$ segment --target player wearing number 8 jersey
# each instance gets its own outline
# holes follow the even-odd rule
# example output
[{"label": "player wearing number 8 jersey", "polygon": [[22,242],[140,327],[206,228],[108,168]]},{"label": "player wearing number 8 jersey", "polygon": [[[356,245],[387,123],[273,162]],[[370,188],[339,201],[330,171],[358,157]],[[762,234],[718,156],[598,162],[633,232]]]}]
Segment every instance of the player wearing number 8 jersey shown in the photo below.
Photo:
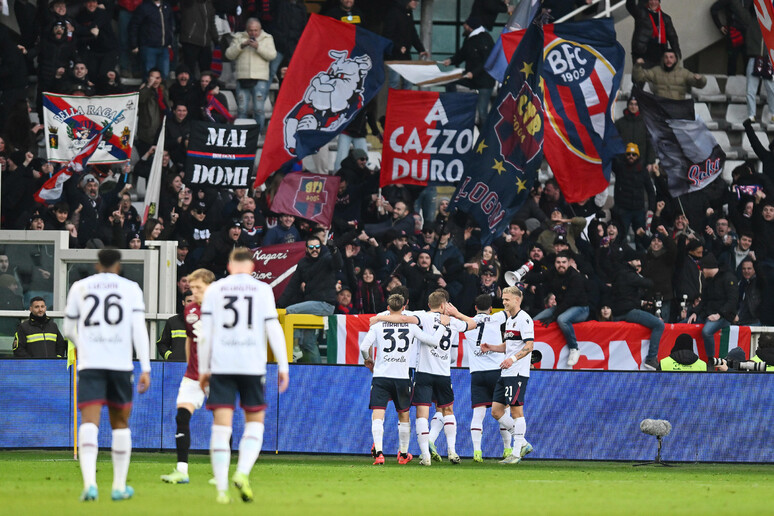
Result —
[{"label": "player wearing number 8 jersey", "polygon": [[[526,389],[529,378],[534,337],[534,323],[530,316],[521,309],[522,293],[516,286],[504,288],[502,297],[504,311],[494,315],[490,321],[497,323],[505,323],[505,332],[502,344],[482,343],[481,351],[505,352],[505,358],[500,364],[501,376],[496,385],[492,405],[492,416],[510,431],[514,433],[513,453],[500,462],[505,464],[518,463],[524,456],[532,451],[532,446],[525,440],[526,426],[523,408]],[[504,421],[506,407],[510,408],[513,425]]]},{"label": "player wearing number 8 jersey", "polygon": [[288,385],[288,364],[284,336],[279,322],[271,287],[251,277],[254,268],[251,251],[239,247],[231,252],[228,265],[229,276],[214,283],[208,288],[203,298],[201,314],[201,331],[199,341],[199,374],[201,388],[211,387],[206,407],[214,412],[210,451],[213,470],[218,492],[216,502],[227,503],[231,500],[227,492],[233,414],[237,392],[245,415],[245,428],[239,446],[239,457],[236,472],[232,478],[244,501],[253,501],[253,494],[249,482],[249,474],[260,453],[263,440],[265,407],[264,394],[264,380],[267,358],[267,339],[277,360],[279,392],[284,392]]},{"label": "player wearing number 8 jersey", "polygon": [[[432,335],[424,332],[415,324],[379,322],[370,328],[360,347],[366,366],[373,371],[374,376],[372,382],[369,408],[373,410],[372,421],[372,433],[374,441],[374,465],[384,464],[383,450],[384,414],[388,402],[392,400],[399,417],[399,448],[398,463],[407,464],[413,458],[408,452],[410,432],[409,412],[411,401],[411,382],[409,378],[409,364],[412,341],[416,340],[427,346],[437,347],[446,331],[445,326],[440,325]],[[388,298],[388,306],[391,314],[400,314],[406,304],[402,295],[394,294]],[[376,345],[375,360],[370,353],[375,343]]]},{"label": "player wearing number 8 jersey", "polygon": [[98,254],[97,274],[74,283],[68,293],[63,332],[74,344],[78,354],[79,407],[82,423],[79,428],[79,459],[84,485],[81,501],[97,500],[96,465],[98,450],[98,429],[102,405],[108,404],[112,429],[113,500],[124,500],[132,497],[134,490],[126,484],[131,452],[131,433],[128,425],[132,401],[133,347],[139,360],[142,372],[137,387],[139,393],[145,392],[150,384],[149,337],[145,326],[143,293],[137,284],[119,276],[121,253],[115,249],[103,249]]}]

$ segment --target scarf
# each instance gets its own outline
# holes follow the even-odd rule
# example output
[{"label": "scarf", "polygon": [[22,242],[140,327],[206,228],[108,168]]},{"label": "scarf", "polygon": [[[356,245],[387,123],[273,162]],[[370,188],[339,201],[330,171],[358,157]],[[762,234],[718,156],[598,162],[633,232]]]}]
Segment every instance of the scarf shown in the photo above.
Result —
[{"label": "scarf", "polygon": [[[652,26],[652,37],[657,39],[658,43],[662,44],[666,44],[666,36],[665,31],[662,30],[663,24],[662,13],[659,5],[656,11],[652,11],[648,10]],[[658,14],[658,21],[657,23],[653,15]]]},{"label": "scarf", "polygon": [[262,9],[261,18],[266,22],[271,22],[272,20],[272,16],[270,12],[270,0],[262,0]]},{"label": "scarf", "polygon": [[163,91],[163,86],[160,85],[156,91],[157,101],[160,110],[162,114],[166,112],[167,108],[164,102]]}]

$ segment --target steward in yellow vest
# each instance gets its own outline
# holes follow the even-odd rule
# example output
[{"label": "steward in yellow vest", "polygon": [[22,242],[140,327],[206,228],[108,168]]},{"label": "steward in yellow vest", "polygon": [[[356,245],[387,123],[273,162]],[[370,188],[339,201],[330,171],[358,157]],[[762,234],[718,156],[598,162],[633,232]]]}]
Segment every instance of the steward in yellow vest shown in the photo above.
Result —
[{"label": "steward in yellow vest", "polygon": [[698,356],[693,350],[693,338],[687,334],[680,334],[677,338],[669,356],[660,361],[660,370],[665,371],[686,371],[707,372],[707,367],[706,362],[700,360]]}]

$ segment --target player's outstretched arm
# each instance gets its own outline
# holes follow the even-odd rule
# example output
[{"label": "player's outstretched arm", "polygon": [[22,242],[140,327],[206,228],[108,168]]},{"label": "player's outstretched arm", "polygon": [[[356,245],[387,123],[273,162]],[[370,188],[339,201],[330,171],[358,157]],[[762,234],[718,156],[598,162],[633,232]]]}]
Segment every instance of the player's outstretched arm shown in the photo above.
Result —
[{"label": "player's outstretched arm", "polygon": [[462,313],[451,303],[447,301],[445,313],[450,316],[454,317],[466,323],[467,325],[467,330],[475,329],[478,323],[470,317]]},{"label": "player's outstretched arm", "polygon": [[383,315],[377,316],[371,319],[371,325],[375,324],[373,319],[377,319],[376,323],[377,322],[401,323],[416,324],[420,324],[420,319],[416,316],[411,315],[393,314],[388,315]]},{"label": "player's outstretched arm", "polygon": [[412,324],[409,328],[411,337],[415,338],[425,345],[435,348],[439,346],[442,339],[446,332],[446,326],[442,325],[439,325],[432,334],[424,331],[418,326]]},{"label": "player's outstretched arm", "polygon": [[480,347],[483,352],[488,352],[488,351],[504,353],[506,347],[505,343],[497,344],[482,343]]}]

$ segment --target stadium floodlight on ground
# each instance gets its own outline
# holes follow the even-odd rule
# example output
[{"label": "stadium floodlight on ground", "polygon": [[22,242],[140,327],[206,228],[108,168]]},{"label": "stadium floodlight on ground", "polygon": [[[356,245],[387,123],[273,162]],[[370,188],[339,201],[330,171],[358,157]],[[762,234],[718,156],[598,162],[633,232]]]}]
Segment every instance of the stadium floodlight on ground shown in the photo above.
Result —
[{"label": "stadium floodlight on ground", "polygon": [[662,461],[661,458],[662,438],[671,432],[672,427],[669,421],[665,420],[643,419],[640,424],[640,429],[643,433],[657,437],[658,443],[657,453],[655,460],[642,463],[635,464],[632,466],[658,465],[668,467],[672,467],[673,465]]}]

